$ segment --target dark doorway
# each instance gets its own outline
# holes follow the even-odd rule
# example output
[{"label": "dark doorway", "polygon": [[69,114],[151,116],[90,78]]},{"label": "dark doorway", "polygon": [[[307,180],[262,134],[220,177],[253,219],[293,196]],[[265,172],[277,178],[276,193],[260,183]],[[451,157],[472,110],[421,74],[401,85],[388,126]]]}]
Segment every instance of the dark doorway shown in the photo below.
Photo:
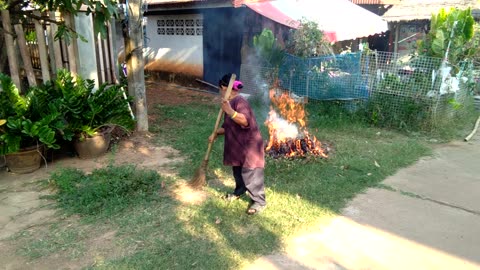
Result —
[{"label": "dark doorway", "polygon": [[241,8],[218,8],[216,9],[207,9],[203,11],[204,15],[203,44],[204,80],[217,86],[219,78],[228,73],[234,73],[239,75],[241,63],[241,50],[243,37],[245,9]]}]

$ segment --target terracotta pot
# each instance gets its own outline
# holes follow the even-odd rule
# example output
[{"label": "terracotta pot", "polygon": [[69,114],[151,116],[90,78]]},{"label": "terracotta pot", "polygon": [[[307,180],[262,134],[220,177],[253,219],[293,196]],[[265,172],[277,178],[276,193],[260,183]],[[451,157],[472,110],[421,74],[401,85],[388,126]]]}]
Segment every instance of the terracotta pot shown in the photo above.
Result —
[{"label": "terracotta pot", "polygon": [[104,154],[108,150],[110,142],[111,137],[110,132],[105,133],[100,133],[96,136],[83,139],[84,140],[75,139],[74,146],[75,150],[80,158],[85,159],[95,158],[100,156]]},{"label": "terracotta pot", "polygon": [[42,159],[43,146],[39,147],[35,146],[20,150],[19,152],[7,154],[6,156],[6,165],[11,173],[16,173],[23,174],[32,172],[40,168]]}]

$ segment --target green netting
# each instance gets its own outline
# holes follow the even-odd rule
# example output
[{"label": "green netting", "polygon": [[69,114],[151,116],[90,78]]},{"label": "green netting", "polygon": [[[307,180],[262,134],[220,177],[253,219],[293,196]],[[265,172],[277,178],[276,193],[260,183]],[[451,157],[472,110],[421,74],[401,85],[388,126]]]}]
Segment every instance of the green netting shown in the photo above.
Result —
[{"label": "green netting", "polygon": [[361,65],[361,53],[351,53],[353,54],[336,55],[305,59],[296,57],[291,55],[287,55],[284,63],[279,69],[278,75],[281,88],[287,89],[299,96],[306,96],[312,99],[326,100],[337,99],[359,99],[368,97],[368,90],[366,78],[362,76]]},{"label": "green netting", "polygon": [[266,93],[275,85],[282,90],[287,91],[298,96],[316,100],[342,100],[347,111],[354,112],[361,108],[365,108],[373,123],[383,126],[428,129],[436,126],[442,122],[448,122],[464,109],[466,104],[473,100],[473,95],[479,72],[475,68],[470,61],[466,61],[457,66],[452,66],[438,58],[424,57],[401,57],[397,54],[386,52],[370,52],[368,53],[357,53],[304,59],[287,54],[284,64],[277,69],[242,65],[241,70],[241,79],[246,86],[247,93]]}]

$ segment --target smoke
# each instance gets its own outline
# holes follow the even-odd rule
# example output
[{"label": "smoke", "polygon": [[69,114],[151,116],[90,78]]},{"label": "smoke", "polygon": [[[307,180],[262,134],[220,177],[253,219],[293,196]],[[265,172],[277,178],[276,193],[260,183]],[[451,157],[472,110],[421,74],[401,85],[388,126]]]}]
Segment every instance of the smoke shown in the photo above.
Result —
[{"label": "smoke", "polygon": [[277,140],[281,141],[292,138],[297,138],[297,137],[299,133],[298,128],[295,124],[291,123],[290,123],[286,120],[282,118],[273,110],[269,111],[269,116],[266,122],[267,123],[273,128],[269,129],[275,132],[274,136]]},{"label": "smoke", "polygon": [[266,71],[267,73],[270,68],[262,67],[258,60],[258,56],[256,53],[254,48],[249,48],[244,51],[243,63],[241,69],[241,80],[245,86],[245,92],[250,95],[249,101],[255,106],[258,121],[264,121],[268,118],[269,108],[270,106],[269,91],[272,86],[267,81],[265,78]]}]

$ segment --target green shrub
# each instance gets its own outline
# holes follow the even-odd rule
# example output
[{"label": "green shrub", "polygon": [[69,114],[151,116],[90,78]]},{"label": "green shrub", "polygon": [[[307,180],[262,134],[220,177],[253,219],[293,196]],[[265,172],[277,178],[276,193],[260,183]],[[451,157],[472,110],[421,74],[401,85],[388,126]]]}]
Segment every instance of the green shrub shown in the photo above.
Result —
[{"label": "green shrub", "polygon": [[151,198],[154,193],[159,190],[159,176],[157,172],[150,170],[141,170],[131,165],[115,166],[111,165],[104,168],[94,170],[91,174],[87,174],[80,170],[72,168],[67,168],[54,172],[49,181],[56,187],[57,193],[52,197],[57,200],[60,207],[70,214],[93,215],[103,212],[116,212],[122,210],[130,204],[145,199]]},{"label": "green shrub", "polygon": [[61,133],[65,128],[65,124],[59,111],[58,103],[48,101],[38,87],[31,87],[24,93],[20,93],[10,77],[4,74],[0,73],[0,120],[5,123],[0,128],[0,155],[14,153],[24,148],[43,144],[49,148],[58,149],[59,145],[56,142],[56,132]]},{"label": "green shrub", "polygon": [[119,126],[127,130],[133,130],[135,123],[130,114],[128,103],[125,99],[120,85],[114,85],[110,86],[106,84],[100,85],[99,89],[95,89],[94,80],[83,79],[80,77],[74,78],[72,74],[65,70],[59,70],[56,79],[42,86],[39,91],[49,99],[51,103],[58,103],[60,107],[60,111],[68,125],[65,131],[64,139],[71,140],[74,135],[84,138],[89,136],[93,136],[100,128],[107,126]]},{"label": "green shrub", "polygon": [[366,116],[368,121],[377,126],[391,128],[421,131],[429,131],[432,127],[432,102],[428,99],[412,96],[405,96],[388,93],[375,92],[372,96],[366,108]]}]

